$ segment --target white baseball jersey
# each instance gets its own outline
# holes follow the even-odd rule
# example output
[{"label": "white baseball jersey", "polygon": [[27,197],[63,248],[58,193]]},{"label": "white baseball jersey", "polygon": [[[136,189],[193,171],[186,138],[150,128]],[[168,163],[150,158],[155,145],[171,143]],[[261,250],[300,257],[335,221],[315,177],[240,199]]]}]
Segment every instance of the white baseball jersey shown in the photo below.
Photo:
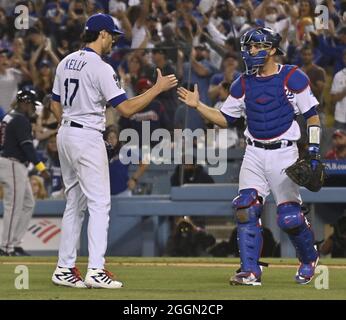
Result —
[{"label": "white baseball jersey", "polygon": [[52,99],[61,103],[63,107],[63,120],[73,121],[82,125],[85,127],[103,131],[105,128],[105,111],[107,102],[115,107],[127,99],[125,91],[121,88],[120,81],[116,73],[110,65],[103,61],[101,57],[96,52],[89,48],[86,48],[70,54],[63,59],[58,65],[54,82]]},{"label": "white baseball jersey", "polygon": [[[313,107],[319,104],[312,92],[310,86],[307,86],[302,92],[298,93],[292,93],[286,86],[285,89],[286,95],[288,99],[292,105],[294,109],[295,114],[302,114],[308,111]],[[246,108],[244,100],[245,98],[245,94],[240,98],[236,98],[229,94],[221,109],[222,112],[230,116],[235,118],[239,118],[243,116],[245,108]],[[269,143],[275,141],[284,139],[286,140],[295,141],[299,140],[301,135],[299,126],[297,122],[293,120],[291,127],[285,132],[281,135],[272,139],[268,139],[263,142]],[[247,128],[244,133],[244,135],[254,141],[254,139]],[[283,69],[281,64],[278,73]]]},{"label": "white baseball jersey", "polygon": [[[332,85],[331,90],[331,94],[335,94],[340,93],[346,88],[346,68],[342,69],[342,70],[335,74]],[[335,105],[335,120],[342,123],[346,123],[346,97],[344,97],[344,98],[338,101]]]}]

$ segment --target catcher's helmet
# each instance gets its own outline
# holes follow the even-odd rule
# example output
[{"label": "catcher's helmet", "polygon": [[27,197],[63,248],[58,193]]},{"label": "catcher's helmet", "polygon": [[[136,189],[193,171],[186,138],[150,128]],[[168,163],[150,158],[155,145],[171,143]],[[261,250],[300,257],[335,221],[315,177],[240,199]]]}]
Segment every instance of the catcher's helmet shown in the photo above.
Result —
[{"label": "catcher's helmet", "polygon": [[[251,29],[243,34],[240,39],[242,57],[244,61],[246,68],[246,74],[252,74],[256,72],[260,66],[263,66],[265,62],[265,58],[267,57],[267,53],[266,49],[276,48],[276,55],[284,55],[284,52],[279,46],[282,39],[279,33],[275,33],[271,28],[254,28],[256,29]],[[250,54],[251,45],[258,44],[263,45],[263,50],[258,51],[258,53],[254,56]]]}]

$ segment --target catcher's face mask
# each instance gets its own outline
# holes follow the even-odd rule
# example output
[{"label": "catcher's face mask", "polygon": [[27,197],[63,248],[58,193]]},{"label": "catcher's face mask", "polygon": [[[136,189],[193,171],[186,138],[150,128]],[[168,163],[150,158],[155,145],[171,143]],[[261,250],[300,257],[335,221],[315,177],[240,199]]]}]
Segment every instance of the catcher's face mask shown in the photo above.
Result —
[{"label": "catcher's face mask", "polygon": [[241,46],[241,52],[243,60],[245,64],[246,69],[245,74],[254,74],[258,71],[259,67],[264,65],[268,56],[269,52],[272,48],[276,48],[276,54],[282,56],[283,52],[278,46],[281,39],[281,35],[274,33],[270,28],[260,28],[258,29],[253,29],[248,31],[242,36],[240,40]]}]

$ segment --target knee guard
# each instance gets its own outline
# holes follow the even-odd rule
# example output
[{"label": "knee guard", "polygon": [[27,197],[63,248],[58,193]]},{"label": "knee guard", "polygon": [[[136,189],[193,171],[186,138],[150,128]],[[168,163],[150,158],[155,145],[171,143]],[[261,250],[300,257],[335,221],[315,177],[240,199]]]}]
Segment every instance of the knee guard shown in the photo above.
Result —
[{"label": "knee guard", "polygon": [[310,225],[306,219],[302,211],[299,203],[291,202],[279,204],[277,212],[278,214],[278,224],[281,229],[287,233],[296,250],[299,259],[302,263],[307,264],[317,259],[318,253],[314,246],[314,235],[311,229],[310,230]]},{"label": "knee guard", "polygon": [[244,189],[239,191],[239,195],[233,200],[232,204],[236,211],[235,215],[237,224],[237,238],[240,258],[241,260],[241,271],[246,272],[251,272],[258,276],[261,274],[261,269],[258,264],[262,249],[263,240],[262,233],[262,228],[260,218],[262,212],[263,206],[258,196],[257,190],[253,189]]}]

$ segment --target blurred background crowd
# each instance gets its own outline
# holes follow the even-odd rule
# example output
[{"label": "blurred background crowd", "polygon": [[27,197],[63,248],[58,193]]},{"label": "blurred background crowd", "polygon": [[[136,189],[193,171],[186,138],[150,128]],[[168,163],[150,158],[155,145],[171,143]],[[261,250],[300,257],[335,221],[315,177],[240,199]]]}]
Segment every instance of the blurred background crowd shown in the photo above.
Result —
[{"label": "blurred background crowd", "polygon": [[[326,1],[302,0],[227,1],[223,0],[141,0],[76,0],[70,1],[56,0],[16,1],[0,0],[0,117],[10,110],[18,88],[29,87],[35,89],[43,103],[33,127],[37,148],[43,160],[49,167],[53,178],[52,182],[40,196],[60,197],[62,185],[59,169],[55,137],[58,124],[49,109],[50,97],[56,66],[62,58],[83,46],[80,39],[87,17],[98,12],[110,13],[124,35],[111,54],[105,58],[116,70],[129,97],[142,93],[155,83],[157,66],[164,74],[175,73],[183,86],[188,87],[195,83],[199,85],[201,100],[208,105],[220,108],[227,97],[230,85],[243,69],[239,49],[239,36],[250,28],[257,26],[271,27],[283,36],[282,47],[287,53],[279,62],[299,65],[309,76],[312,90],[320,103],[318,110],[324,127],[323,152],[328,153],[328,157],[344,158],[346,139],[346,52],[346,0]],[[107,108],[107,124],[116,132],[125,128],[133,128],[141,135],[141,121],[150,121],[151,131],[161,127],[170,130],[177,128],[205,129],[210,127],[195,110],[189,109],[179,103],[175,89],[162,94],[142,112],[129,119],[122,118],[111,108]],[[15,7],[21,4],[29,8],[29,30],[14,29]],[[242,128],[229,128],[227,147],[243,147]],[[315,9],[320,3],[328,8],[329,17],[326,29],[319,29],[316,17],[321,13]],[[333,128],[341,130],[333,135]],[[303,133],[302,143],[304,147],[305,129]],[[32,183],[40,185],[38,178]],[[334,147],[329,144],[331,135]]]},{"label": "blurred background crowd", "polygon": [[[318,111],[322,121],[324,135],[322,149],[323,155],[329,159],[346,159],[346,0],[207,0],[71,0],[34,0],[22,1],[0,0],[0,119],[13,107],[17,91],[21,88],[32,88],[37,92],[42,105],[37,111],[37,116],[32,122],[35,145],[42,160],[50,170],[51,180],[47,184],[31,170],[31,182],[36,199],[63,198],[63,187],[56,143],[58,124],[49,109],[51,93],[56,66],[65,56],[84,46],[80,39],[87,17],[95,13],[109,13],[124,34],[109,56],[104,58],[120,76],[121,82],[129,97],[142,93],[156,83],[156,67],[162,70],[163,75],[174,73],[180,81],[180,85],[189,88],[197,82],[201,101],[216,108],[220,108],[227,97],[231,83],[237,78],[244,69],[240,54],[239,37],[250,28],[258,26],[270,27],[283,36],[281,44],[287,55],[278,57],[278,62],[298,65],[309,76],[311,88],[319,103]],[[196,111],[181,104],[177,98],[176,89],[161,94],[143,111],[128,119],[122,118],[113,107],[106,110],[107,127],[105,138],[115,146],[119,145],[118,136],[121,129],[134,128],[141,136],[142,120],[150,121],[151,131],[158,128],[173,129],[205,129],[212,128]],[[135,189],[139,179],[147,168],[141,164],[131,178],[127,166],[122,165],[116,154],[110,164],[112,195]],[[213,179],[205,174],[199,165],[185,166],[185,182],[204,182],[213,183]],[[228,129],[227,148],[244,148],[243,125]],[[15,9],[19,4],[29,7],[29,28],[19,30],[14,27]],[[325,28],[319,28],[320,12],[315,10],[317,5],[324,5],[328,10],[328,19],[324,20]],[[171,185],[178,185],[182,182],[178,178],[181,168],[177,167],[171,178]],[[299,119],[303,133],[300,145],[303,153],[306,137],[303,119]]]}]

